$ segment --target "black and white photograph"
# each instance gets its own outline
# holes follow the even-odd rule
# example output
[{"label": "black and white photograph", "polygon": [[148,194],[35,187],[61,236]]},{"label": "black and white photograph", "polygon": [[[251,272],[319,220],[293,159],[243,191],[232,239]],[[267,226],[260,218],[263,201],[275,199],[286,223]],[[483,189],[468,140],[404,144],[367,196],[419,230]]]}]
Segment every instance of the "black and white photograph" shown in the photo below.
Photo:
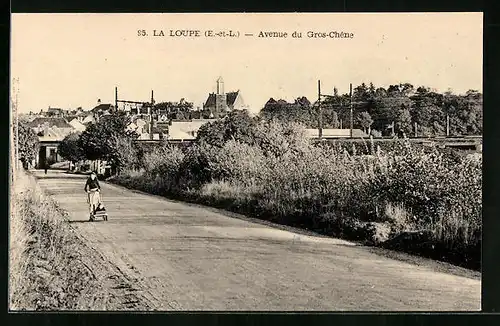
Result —
[{"label": "black and white photograph", "polygon": [[11,14],[11,20],[8,299],[9,311],[101,311],[354,312],[481,311],[481,274],[483,135],[483,12],[394,13],[106,13]]}]

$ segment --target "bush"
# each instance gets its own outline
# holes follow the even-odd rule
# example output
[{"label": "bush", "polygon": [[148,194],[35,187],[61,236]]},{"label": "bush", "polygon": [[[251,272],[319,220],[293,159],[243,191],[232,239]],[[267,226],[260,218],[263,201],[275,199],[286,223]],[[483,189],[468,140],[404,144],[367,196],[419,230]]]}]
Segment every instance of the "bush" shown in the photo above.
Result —
[{"label": "bush", "polygon": [[126,168],[138,168],[140,163],[138,157],[139,151],[135,146],[131,139],[114,136],[113,138],[114,148],[114,153],[112,161],[119,170],[122,170]]},{"label": "bush", "polygon": [[224,143],[226,144],[220,150],[210,151],[211,155],[208,159],[208,168],[211,181],[216,180],[226,180],[240,183],[244,185],[251,185],[261,180],[262,174],[265,167],[265,158],[262,151],[259,147],[253,146],[233,140]]},{"label": "bush", "polygon": [[59,154],[63,157],[72,162],[77,162],[84,159],[84,154],[82,150],[79,145],[79,139],[80,133],[71,133],[63,139],[58,148]]},{"label": "bush", "polygon": [[435,224],[446,211],[455,211],[468,216],[473,220],[479,220],[481,212],[481,196],[482,174],[480,164],[475,164],[467,161],[457,164],[435,149],[430,153],[425,153],[421,150],[410,147],[398,155],[388,155],[384,165],[379,165],[377,172],[370,191],[375,195],[378,202],[389,202],[402,205],[410,209],[417,219],[417,223],[421,225]]},{"label": "bush", "polygon": [[[38,137],[33,130],[29,126],[25,121],[19,121],[18,125],[14,125],[13,131],[14,142],[14,146],[18,148],[18,153],[19,157],[17,158],[25,164],[30,163],[34,160],[38,154],[39,146],[39,142]],[[19,135],[19,140],[16,139],[17,134]],[[16,128],[18,128],[18,132],[16,134]]]},{"label": "bush", "polygon": [[180,168],[185,156],[181,149],[166,145],[165,146],[157,147],[150,152],[145,154],[143,158],[143,166],[148,177],[155,181],[154,187],[155,189],[154,193],[163,194],[171,193],[179,188],[179,180],[178,182]]},{"label": "bush", "polygon": [[224,143],[232,139],[249,144],[254,144],[256,139],[255,134],[256,119],[253,119],[246,110],[241,111],[237,110],[231,112],[224,118],[202,125],[198,131],[197,136],[197,140],[207,143],[211,145],[220,147],[224,146]]},{"label": "bush", "polygon": [[255,128],[256,145],[260,147],[265,155],[268,156],[273,155],[278,157],[283,155],[286,153],[291,152],[299,154],[307,150],[310,144],[309,140],[306,136],[306,129],[302,124],[296,123],[279,123],[273,120],[274,121],[261,121]]}]

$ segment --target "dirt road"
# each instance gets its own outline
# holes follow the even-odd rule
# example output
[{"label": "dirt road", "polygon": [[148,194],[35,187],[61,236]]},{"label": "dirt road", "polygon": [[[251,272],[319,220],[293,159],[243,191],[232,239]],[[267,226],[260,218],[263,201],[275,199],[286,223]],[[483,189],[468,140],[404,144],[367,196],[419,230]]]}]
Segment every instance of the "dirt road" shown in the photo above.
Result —
[{"label": "dirt road", "polygon": [[110,214],[108,222],[88,222],[88,210],[83,190],[85,182],[83,177],[50,170],[46,176],[41,172],[34,172],[40,184],[69,214],[70,223],[87,239],[90,245],[133,280],[138,297],[148,301],[148,305],[155,310],[252,310],[269,311],[282,310],[351,311],[480,310],[481,282],[476,276],[464,277],[436,271],[434,262],[411,264],[375,253],[370,249],[342,240],[300,234],[236,218],[214,209],[177,202],[129,190],[113,185],[102,183],[104,201]]}]

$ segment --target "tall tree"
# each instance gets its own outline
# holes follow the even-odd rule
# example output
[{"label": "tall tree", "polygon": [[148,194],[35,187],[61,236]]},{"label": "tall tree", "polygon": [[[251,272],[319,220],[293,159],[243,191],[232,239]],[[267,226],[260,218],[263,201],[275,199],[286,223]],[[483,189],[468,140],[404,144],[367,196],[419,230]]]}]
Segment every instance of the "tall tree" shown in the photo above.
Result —
[{"label": "tall tree", "polygon": [[410,112],[410,110],[405,107],[402,107],[399,111],[399,113],[395,121],[395,127],[397,131],[404,133],[404,134],[409,136],[412,130],[412,118]]},{"label": "tall tree", "polygon": [[412,110],[414,120],[421,128],[423,136],[442,135],[446,121],[446,115],[443,110],[444,104],[442,95],[434,92],[429,91],[426,89],[419,88],[416,93],[417,94],[411,97],[414,103]]},{"label": "tall tree", "polygon": [[127,128],[131,119],[121,112],[116,112],[110,115],[102,117],[100,122],[89,125],[85,131],[81,135],[79,139],[79,145],[87,159],[95,160],[98,159],[105,160],[110,162],[114,170],[123,166],[122,156],[119,152],[121,148],[120,146],[122,140],[126,141],[135,139],[138,135],[133,131]]},{"label": "tall tree", "polygon": [[363,129],[366,132],[371,126],[373,122],[373,121],[369,113],[365,111],[363,111],[358,115],[358,119],[357,119],[359,124]]},{"label": "tall tree", "polygon": [[39,149],[39,141],[38,137],[35,132],[31,129],[25,121],[21,121],[17,124],[19,139],[16,139],[16,124],[14,127],[14,146],[17,146],[18,152],[18,159],[22,162],[24,167],[27,167],[28,163],[32,162],[35,159]]},{"label": "tall tree", "polygon": [[246,110],[240,111],[232,111],[225,117],[212,122],[207,123],[201,126],[197,134],[197,139],[214,146],[223,147],[226,142],[232,139],[245,143],[253,145],[256,141],[255,132],[255,127],[257,123],[257,120],[252,118]]},{"label": "tall tree", "polygon": [[85,158],[85,154],[83,150],[80,146],[80,140],[79,142],[80,133],[72,133],[65,137],[58,147],[59,153],[62,157],[74,163],[79,161]]}]

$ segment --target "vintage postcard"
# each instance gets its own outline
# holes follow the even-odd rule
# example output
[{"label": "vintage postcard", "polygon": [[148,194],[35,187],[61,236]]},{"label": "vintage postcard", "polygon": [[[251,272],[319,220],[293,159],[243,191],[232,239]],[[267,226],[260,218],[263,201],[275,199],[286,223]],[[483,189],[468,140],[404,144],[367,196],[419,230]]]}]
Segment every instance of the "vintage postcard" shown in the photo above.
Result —
[{"label": "vintage postcard", "polygon": [[482,159],[483,105],[482,85],[483,13],[270,13],[192,14],[12,14],[11,32],[11,208],[9,224],[9,309],[47,311],[430,311],[479,311],[481,306]]}]

